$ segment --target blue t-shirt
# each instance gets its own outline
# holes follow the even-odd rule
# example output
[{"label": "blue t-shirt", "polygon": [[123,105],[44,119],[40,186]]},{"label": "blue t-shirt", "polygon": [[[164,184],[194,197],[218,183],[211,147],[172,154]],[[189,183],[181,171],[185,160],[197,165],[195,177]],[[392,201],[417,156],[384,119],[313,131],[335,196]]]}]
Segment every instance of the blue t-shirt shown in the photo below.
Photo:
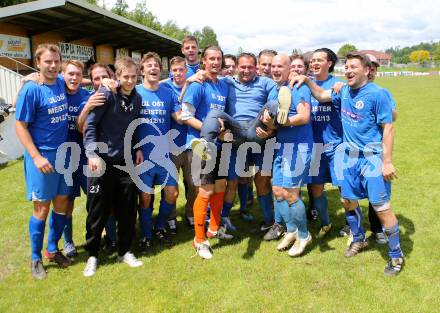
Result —
[{"label": "blue t-shirt", "polygon": [[[194,117],[203,122],[209,111],[215,109],[223,111],[225,110],[226,101],[228,93],[228,84],[222,80],[218,80],[216,83],[207,79],[203,84],[193,83],[189,86],[185,93],[182,103],[190,103],[195,109]],[[188,126],[187,144],[190,144],[193,139],[200,137],[200,132],[192,127]]]},{"label": "blue t-shirt", "polygon": [[[179,133],[179,134],[175,139],[174,141],[177,146],[181,147],[185,145],[186,145],[186,139],[188,127],[189,126],[177,123],[174,119],[171,119],[171,127],[172,129],[176,129]],[[180,96],[182,89],[183,88],[177,87],[179,86],[174,85],[172,79],[169,79],[162,83],[167,87],[170,88],[174,93],[177,99]],[[179,102],[179,108],[181,111],[181,105]]]},{"label": "blue t-shirt", "polygon": [[[287,126],[278,128],[277,133],[277,142],[284,143],[309,144],[313,144],[313,132],[311,119],[308,123],[300,126]],[[292,90],[292,103],[288,115],[289,117],[297,114],[297,107],[301,102],[305,102],[310,104],[311,100],[311,90],[305,85],[303,85],[298,89],[296,85]]]},{"label": "blue t-shirt", "polygon": [[[142,85],[137,85],[136,90],[142,99],[142,106],[139,117],[147,119],[148,123],[144,123],[137,128],[138,139],[142,140],[145,136],[152,135],[156,136],[165,135],[171,128],[171,121],[172,119],[171,114],[179,111],[180,109],[177,98],[173,92],[169,88],[160,83],[158,89],[153,91],[146,88]],[[142,150],[144,153],[153,149],[153,143],[148,143],[142,146]]]},{"label": "blue t-shirt", "polygon": [[368,83],[357,90],[353,90],[347,84],[342,88],[338,94],[332,91],[332,102],[336,105],[341,105],[341,116],[343,128],[343,138],[349,149],[353,149],[365,152],[382,153],[382,139],[383,133],[382,124],[392,123],[392,110],[388,98],[381,88],[372,83]]},{"label": "blue t-shirt", "polygon": [[29,82],[20,90],[16,104],[16,120],[28,123],[28,130],[36,147],[40,150],[53,150],[58,148],[62,143],[66,142],[68,134],[68,106],[65,88],[64,80],[57,79],[55,83],[51,85],[44,84],[40,85],[33,82]]},{"label": "blue t-shirt", "polygon": [[[342,131],[341,115],[340,106],[336,106],[332,105],[332,102],[320,103],[312,96],[311,101],[312,124],[315,143],[322,143],[330,146],[326,150],[326,154],[331,154],[342,141],[343,136]],[[327,79],[322,81],[315,81],[316,84],[325,90],[333,89],[332,88],[336,82],[342,82],[330,74]]]},{"label": "blue t-shirt", "polygon": [[277,85],[271,78],[256,76],[253,80],[247,84],[243,84],[231,77],[226,77],[222,79],[229,84],[229,92],[225,112],[227,113],[235,119],[245,121],[251,120],[258,116],[261,109],[268,100],[276,100],[278,95]]},{"label": "blue t-shirt", "polygon": [[68,108],[69,140],[70,141],[78,143],[83,148],[83,142],[82,133],[78,129],[76,123],[78,117],[83,109],[89,98],[91,94],[87,90],[80,88],[76,94],[70,94],[66,93],[68,105]]},{"label": "blue t-shirt", "polygon": [[195,63],[197,64],[186,64],[187,70],[186,79],[187,79],[196,73],[200,68],[200,63]]}]

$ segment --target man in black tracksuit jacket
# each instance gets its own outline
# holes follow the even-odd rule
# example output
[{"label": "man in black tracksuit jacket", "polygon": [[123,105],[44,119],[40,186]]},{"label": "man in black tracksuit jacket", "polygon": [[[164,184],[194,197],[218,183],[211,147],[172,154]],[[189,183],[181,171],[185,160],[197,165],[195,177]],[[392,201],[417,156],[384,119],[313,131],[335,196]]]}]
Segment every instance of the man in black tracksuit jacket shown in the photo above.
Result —
[{"label": "man in black tracksuit jacket", "polygon": [[[134,88],[137,80],[137,73],[136,66],[130,58],[124,58],[116,61],[115,65],[117,78],[120,84],[115,94],[103,88],[97,91],[105,95],[106,100],[103,106],[96,107],[87,117],[84,139],[84,144],[88,161],[88,166],[92,173],[98,173],[102,171],[105,161],[105,172],[99,177],[88,177],[86,236],[86,248],[89,253],[89,257],[83,276],[92,276],[96,272],[97,260],[102,232],[110,213],[110,208],[115,208],[115,217],[118,222],[118,260],[126,263],[133,268],[142,265],[141,261],[137,260],[129,250],[133,238],[136,218],[136,204],[138,189],[128,173],[113,166],[118,165],[125,166],[124,153],[124,137],[129,124],[139,116],[141,107],[141,98]],[[108,145],[108,153],[101,153],[96,145],[100,142]],[[139,150],[136,154],[136,163],[143,161],[141,152]]]}]

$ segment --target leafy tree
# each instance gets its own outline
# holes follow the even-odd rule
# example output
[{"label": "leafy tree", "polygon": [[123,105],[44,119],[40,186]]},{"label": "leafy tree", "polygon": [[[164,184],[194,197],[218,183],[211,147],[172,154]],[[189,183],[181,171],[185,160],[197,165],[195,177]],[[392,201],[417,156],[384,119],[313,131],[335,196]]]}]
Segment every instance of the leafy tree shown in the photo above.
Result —
[{"label": "leafy tree", "polygon": [[292,48],[292,55],[297,54],[301,55],[302,54],[302,50],[298,48],[294,48],[293,50]]},{"label": "leafy tree", "polygon": [[117,0],[115,4],[111,10],[112,12],[121,16],[126,17],[128,16],[128,9],[129,7],[125,0]]},{"label": "leafy tree", "polygon": [[161,27],[162,28],[160,23],[157,19],[147,8],[147,4],[145,0],[136,3],[135,9],[129,13],[127,17],[136,22],[151,28],[157,31],[161,31]]},{"label": "leafy tree", "polygon": [[237,51],[236,55],[238,56],[242,53],[244,52],[242,47],[240,46]]},{"label": "leafy tree", "polygon": [[440,61],[440,41],[436,46],[436,47],[433,54],[433,60],[437,62]]},{"label": "leafy tree", "polygon": [[191,33],[188,29],[187,27],[183,28],[178,27],[176,23],[174,21],[170,20],[169,19],[161,28],[163,33],[171,37],[181,40],[187,35],[190,35]]},{"label": "leafy tree", "polygon": [[199,45],[201,49],[203,49],[208,46],[210,45],[214,45],[218,46],[219,45],[218,43],[216,34],[212,28],[208,26],[204,26],[201,32],[201,37],[199,40]]},{"label": "leafy tree", "polygon": [[410,53],[409,57],[411,61],[412,62],[421,64],[429,60],[430,56],[430,55],[429,51],[425,50],[417,50]]},{"label": "leafy tree", "polygon": [[0,7],[12,6],[13,5],[29,2],[34,1],[36,0],[1,0],[0,3]]},{"label": "leafy tree", "polygon": [[357,49],[354,45],[350,44],[343,44],[345,45],[341,46],[337,53],[338,56],[340,57],[344,57],[349,53],[357,50]]}]

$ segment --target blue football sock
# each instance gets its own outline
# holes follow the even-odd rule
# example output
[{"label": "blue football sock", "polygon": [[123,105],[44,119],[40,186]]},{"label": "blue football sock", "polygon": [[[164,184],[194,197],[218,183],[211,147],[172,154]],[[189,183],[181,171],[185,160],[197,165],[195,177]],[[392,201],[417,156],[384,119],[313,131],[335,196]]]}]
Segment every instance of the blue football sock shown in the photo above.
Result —
[{"label": "blue football sock", "polygon": [[297,227],[293,219],[293,216],[288,203],[286,200],[275,200],[274,203],[274,207],[276,212],[279,212],[279,214],[286,225],[287,231],[291,233],[296,231]]},{"label": "blue football sock", "polygon": [[248,193],[247,200],[253,200],[253,184],[254,183],[248,185]]},{"label": "blue football sock", "polygon": [[389,253],[390,258],[399,258],[403,257],[403,253],[400,246],[400,234],[398,223],[390,228],[384,228],[384,231],[388,238],[388,242],[389,250],[388,255]]},{"label": "blue football sock", "polygon": [[49,229],[48,236],[47,249],[49,253],[54,253],[58,251],[58,242],[60,239],[66,223],[66,216],[67,215],[58,213],[53,210],[52,210],[50,215],[49,222]]},{"label": "blue football sock", "polygon": [[46,221],[44,220],[40,220],[33,216],[31,216],[29,223],[29,231],[31,247],[31,259],[32,261],[41,260],[42,258],[41,251],[43,247],[44,234]]},{"label": "blue football sock", "polygon": [[328,212],[328,201],[325,193],[318,197],[313,197],[313,200],[314,206],[318,212],[321,222],[321,226],[325,226],[330,224],[330,220]]},{"label": "blue football sock", "polygon": [[262,196],[258,196],[258,200],[265,224],[269,224],[273,223],[274,218],[273,207],[273,202],[272,193],[270,192],[266,195]]},{"label": "blue football sock", "polygon": [[298,228],[298,235],[300,239],[305,239],[308,237],[307,218],[306,209],[304,204],[302,200],[298,198],[298,200],[290,205],[290,211],[291,209],[293,215],[293,219],[295,223]]},{"label": "blue football sock", "polygon": [[239,181],[238,186],[238,192],[240,207],[240,211],[245,211],[247,206],[248,194],[248,186],[247,182],[245,183],[240,183]]},{"label": "blue football sock", "polygon": [[66,224],[63,231],[64,242],[67,243],[73,243],[72,232],[72,216],[66,216]]},{"label": "blue football sock", "polygon": [[230,212],[233,206],[233,203],[228,202],[224,202],[222,210],[221,217],[228,217],[230,216]]},{"label": "blue football sock", "polygon": [[151,239],[152,237],[152,212],[153,212],[152,208],[140,208],[139,211],[139,218],[141,229],[142,237],[147,237],[145,238]]},{"label": "blue football sock", "polygon": [[170,204],[166,202],[163,198],[160,202],[159,211],[155,221],[155,229],[164,229],[174,206],[173,204]]},{"label": "blue football sock", "polygon": [[116,241],[117,236],[116,233],[116,221],[114,216],[112,215],[110,215],[105,226],[105,229],[107,237],[112,241]]},{"label": "blue football sock", "polygon": [[347,222],[350,227],[353,237],[353,242],[357,242],[366,240],[365,239],[365,232],[362,223],[363,218],[362,217],[362,213],[359,207],[359,206],[353,211],[345,211],[346,219]]},{"label": "blue football sock", "polygon": [[274,204],[274,219],[275,223],[279,224],[283,224],[283,218],[280,211],[279,212],[279,208],[275,205],[276,201],[275,199]]}]

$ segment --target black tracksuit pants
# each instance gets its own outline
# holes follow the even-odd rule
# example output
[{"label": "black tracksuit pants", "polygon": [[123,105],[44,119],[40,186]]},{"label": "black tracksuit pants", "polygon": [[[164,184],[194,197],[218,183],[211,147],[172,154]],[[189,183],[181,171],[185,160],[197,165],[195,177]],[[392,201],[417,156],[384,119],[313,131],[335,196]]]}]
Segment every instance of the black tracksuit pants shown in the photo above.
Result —
[{"label": "black tracksuit pants", "polygon": [[115,168],[112,164],[107,163],[105,173],[100,177],[88,177],[87,205],[86,234],[86,249],[89,253],[89,255],[97,257],[99,251],[102,232],[105,226],[112,208],[114,209],[114,214],[118,224],[118,254],[122,257],[130,248],[135,231],[136,213],[136,203],[138,190],[128,173]]}]

